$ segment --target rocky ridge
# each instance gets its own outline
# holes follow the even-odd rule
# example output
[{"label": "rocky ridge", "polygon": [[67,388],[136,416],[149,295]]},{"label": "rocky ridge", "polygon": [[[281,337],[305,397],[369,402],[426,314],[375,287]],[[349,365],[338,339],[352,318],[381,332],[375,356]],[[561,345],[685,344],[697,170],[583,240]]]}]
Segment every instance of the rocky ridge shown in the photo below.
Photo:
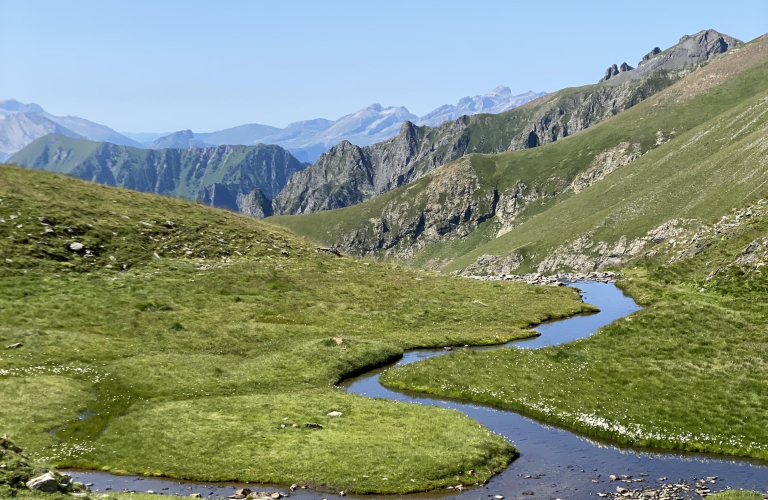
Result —
[{"label": "rocky ridge", "polygon": [[386,141],[361,148],[344,142],[324,153],[315,164],[291,178],[283,191],[276,197],[273,207],[274,214],[303,214],[353,205],[413,181],[440,166],[470,153],[492,154],[530,148],[554,142],[599,123],[665,89],[718,54],[742,42],[711,30],[682,38],[679,44],[663,52],[652,51],[637,70],[625,65],[623,74],[632,76],[577,89],[568,89],[542,97],[499,115],[482,115],[464,116],[436,127],[418,127],[408,121],[403,124],[398,135]]}]

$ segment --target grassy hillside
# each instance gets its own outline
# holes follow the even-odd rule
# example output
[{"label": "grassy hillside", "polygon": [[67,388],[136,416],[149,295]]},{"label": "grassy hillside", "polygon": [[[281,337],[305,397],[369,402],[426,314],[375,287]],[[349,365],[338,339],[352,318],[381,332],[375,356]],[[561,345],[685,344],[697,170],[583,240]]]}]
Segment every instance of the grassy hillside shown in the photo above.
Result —
[{"label": "grassy hillside", "polygon": [[519,410],[590,434],[637,445],[718,453],[768,460],[768,316],[768,278],[762,268],[768,261],[768,203],[762,201],[713,223],[654,247],[652,256],[630,262],[623,270],[622,286],[647,308],[605,327],[592,337],[556,347],[533,350],[511,349],[457,353],[393,369],[382,376],[383,383],[392,387],[465,398]]},{"label": "grassy hillside", "polygon": [[[510,283],[482,283],[326,254],[282,228],[232,213],[178,200],[107,187],[51,173],[2,166],[0,174],[0,346],[17,346],[0,351],[0,427],[37,459],[56,465],[164,475],[186,479],[257,481],[317,485],[357,492],[407,492],[454,484],[458,475],[464,484],[487,479],[489,469],[500,470],[516,453],[508,442],[457,412],[369,399],[336,390],[332,385],[349,374],[396,359],[405,349],[423,346],[496,343],[528,336],[527,325],[589,309],[572,290],[543,289]],[[321,424],[322,430],[304,426],[307,422]],[[342,411],[342,417],[326,416],[331,411]],[[464,475],[473,468],[478,477]]]},{"label": "grassy hillside", "polygon": [[[673,219],[703,220],[744,202],[758,193],[765,176],[762,160],[768,69],[768,39],[764,37],[719,57],[665,90],[602,123],[565,139],[537,148],[494,155],[474,155],[437,169],[421,180],[352,208],[295,217],[275,217],[273,221],[315,240],[357,252],[407,260],[418,265],[454,270],[465,269],[478,261],[517,261],[517,272],[539,269],[548,272],[593,266],[643,247],[648,232]],[[461,166],[468,193],[457,203],[456,182],[447,182],[456,175],[457,164]],[[486,267],[476,272],[494,272]],[[449,213],[449,218],[434,215]]]}]

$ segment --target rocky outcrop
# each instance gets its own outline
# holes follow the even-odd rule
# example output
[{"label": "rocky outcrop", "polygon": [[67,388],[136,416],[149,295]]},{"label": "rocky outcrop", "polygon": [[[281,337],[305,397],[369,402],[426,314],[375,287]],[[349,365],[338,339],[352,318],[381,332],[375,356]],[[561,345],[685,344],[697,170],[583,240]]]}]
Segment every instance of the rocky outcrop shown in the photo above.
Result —
[{"label": "rocky outcrop", "polygon": [[532,148],[551,143],[597,124],[665,89],[712,57],[742,42],[711,30],[682,38],[679,44],[663,52],[654,48],[636,69],[624,62],[621,66],[611,65],[602,83],[573,91],[550,94],[501,114],[464,116],[436,127],[419,127],[407,121],[403,124],[398,135],[390,140],[361,148],[344,141],[323,154],[316,163],[293,177],[274,201],[273,208],[275,214],[303,214],[353,205],[418,179],[435,168],[470,153],[496,154],[501,152]]},{"label": "rocky outcrop", "polygon": [[605,76],[602,81],[609,81],[613,84],[621,84],[631,80],[642,78],[652,72],[660,70],[673,70],[683,68],[687,65],[698,65],[709,60],[714,56],[726,52],[735,46],[744,42],[713,30],[704,30],[692,35],[684,35],[676,45],[662,52],[660,48],[656,47],[642,58],[636,69],[624,63],[619,71]]},{"label": "rocky outcrop", "polygon": [[641,156],[641,151],[640,144],[631,144],[627,142],[622,142],[617,146],[596,155],[589,167],[584,171],[578,174],[569,187],[577,193],[585,189],[617,169],[627,165]]},{"label": "rocky outcrop", "polygon": [[406,192],[384,204],[380,217],[372,218],[368,224],[340,237],[337,246],[346,251],[358,254],[411,255],[415,250],[432,243],[463,237],[475,230],[477,226],[494,215],[498,201],[498,192],[493,188],[482,186],[468,160],[448,166],[441,176],[431,178],[428,185],[414,194]]},{"label": "rocky outcrop", "polygon": [[246,195],[239,194],[236,201],[239,211],[244,214],[257,219],[261,219],[272,215],[272,201],[265,195],[261,189],[257,188]]}]

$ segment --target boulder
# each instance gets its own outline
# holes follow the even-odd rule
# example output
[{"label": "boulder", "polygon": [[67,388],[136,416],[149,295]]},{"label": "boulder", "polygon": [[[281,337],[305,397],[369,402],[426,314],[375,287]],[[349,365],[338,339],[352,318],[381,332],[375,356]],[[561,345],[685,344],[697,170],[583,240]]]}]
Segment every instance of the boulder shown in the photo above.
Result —
[{"label": "boulder", "polygon": [[336,411],[332,411],[327,414],[327,416],[334,417],[338,417],[342,416],[342,412]]},{"label": "boulder", "polygon": [[73,242],[68,245],[68,249],[74,252],[82,252],[84,249],[84,245],[81,243],[77,242]]},{"label": "boulder", "polygon": [[58,491],[58,484],[54,476],[49,472],[39,476],[31,479],[25,484],[30,490],[43,491],[41,492],[53,493]]}]

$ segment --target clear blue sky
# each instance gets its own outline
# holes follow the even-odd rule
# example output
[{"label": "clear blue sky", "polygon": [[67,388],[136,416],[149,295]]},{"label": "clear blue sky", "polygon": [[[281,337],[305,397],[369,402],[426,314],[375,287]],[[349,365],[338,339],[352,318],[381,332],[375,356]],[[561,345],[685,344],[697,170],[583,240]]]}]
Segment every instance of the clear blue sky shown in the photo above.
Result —
[{"label": "clear blue sky", "polygon": [[334,119],[372,103],[406,106],[412,113],[423,114],[440,105],[505,84],[517,94],[528,90],[545,91],[597,82],[608,65],[625,61],[633,65],[654,46],[669,47],[683,35],[711,27],[746,41],[768,32],[768,1],[579,1],[365,1],[193,1],[189,0],[121,1],[77,1],[0,0],[0,97],[38,103],[52,113],[81,116],[122,131],[162,132],[190,128],[201,133],[250,122],[282,126],[292,121],[321,117]]}]

